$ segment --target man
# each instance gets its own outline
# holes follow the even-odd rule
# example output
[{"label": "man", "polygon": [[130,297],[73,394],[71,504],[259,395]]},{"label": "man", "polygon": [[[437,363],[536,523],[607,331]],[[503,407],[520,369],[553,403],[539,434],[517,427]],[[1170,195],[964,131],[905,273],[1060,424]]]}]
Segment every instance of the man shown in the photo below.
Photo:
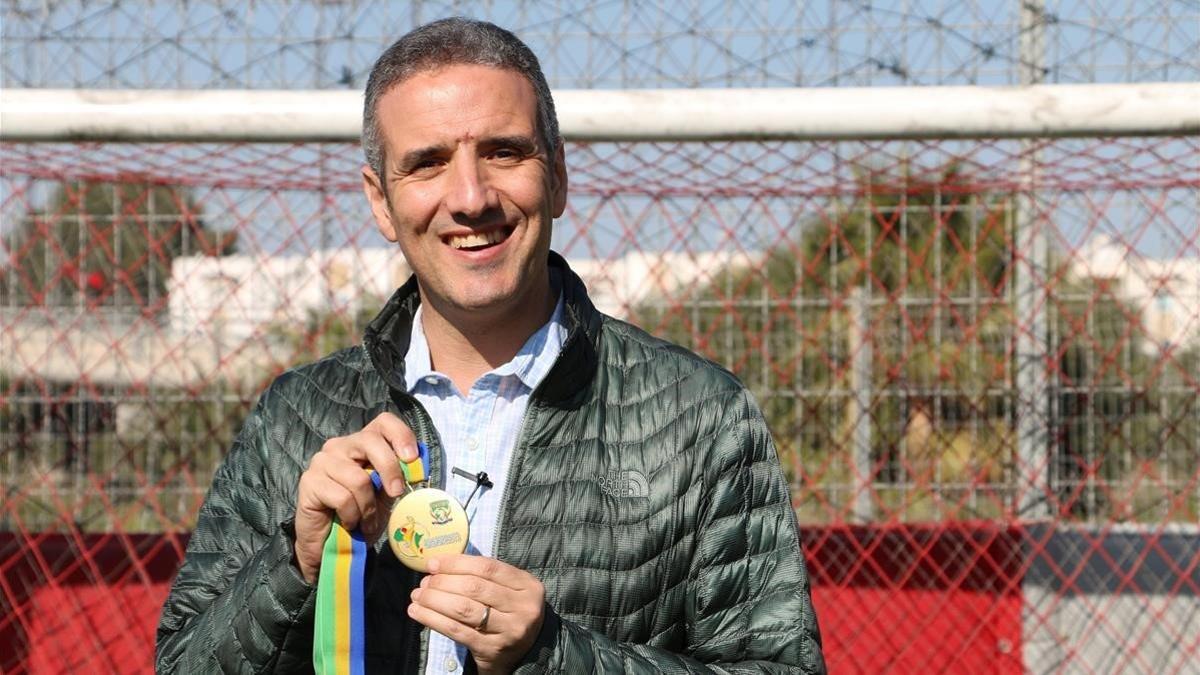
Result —
[{"label": "man", "polygon": [[[705,360],[595,311],[579,279],[549,247],[551,226],[566,206],[567,173],[550,92],[534,56],[515,36],[490,24],[452,18],[415,29],[385,52],[370,74],[364,109],[364,189],[382,235],[399,245],[415,272],[368,328],[362,344],[282,375],[263,395],[216,476],[160,621],[157,666],[161,670],[306,670],[311,668],[314,594],[322,547],[334,517],[377,542],[366,570],[366,669],[393,672],[625,672],[781,669],[824,672],[820,641],[788,492],[761,413],[736,378]],[[378,538],[393,500],[404,491],[397,460],[413,460],[418,439],[428,445],[431,482],[470,502],[471,532],[468,553],[433,560],[427,576],[409,571]],[[365,468],[378,470],[385,492],[375,494]],[[484,471],[491,487],[464,478]]]}]

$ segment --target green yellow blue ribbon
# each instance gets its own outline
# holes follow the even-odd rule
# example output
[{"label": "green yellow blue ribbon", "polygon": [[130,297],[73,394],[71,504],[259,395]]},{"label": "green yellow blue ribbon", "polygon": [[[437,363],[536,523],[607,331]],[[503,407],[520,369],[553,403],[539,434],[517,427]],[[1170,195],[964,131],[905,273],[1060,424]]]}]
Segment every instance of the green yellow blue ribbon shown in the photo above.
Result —
[{"label": "green yellow blue ribbon", "polygon": [[[313,662],[315,672],[319,675],[365,675],[364,571],[368,550],[367,544],[359,530],[349,531],[335,520],[324,545],[317,589]],[[378,481],[377,474],[372,474],[373,482]]]},{"label": "green yellow blue ribbon", "polygon": [[[324,545],[317,587],[313,649],[313,664],[316,675],[365,675],[365,569],[369,546],[359,530],[348,531],[335,519]],[[413,462],[400,464],[406,479],[410,484],[426,478],[427,450],[423,443],[418,443],[420,456]],[[382,482],[376,471],[368,470],[376,492],[382,490]]]}]

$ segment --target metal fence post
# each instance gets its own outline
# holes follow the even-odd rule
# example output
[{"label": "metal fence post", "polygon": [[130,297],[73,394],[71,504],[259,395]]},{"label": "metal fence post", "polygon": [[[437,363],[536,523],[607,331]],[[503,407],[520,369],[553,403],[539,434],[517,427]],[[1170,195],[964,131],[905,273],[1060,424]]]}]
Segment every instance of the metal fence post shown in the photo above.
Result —
[{"label": "metal fence post", "polygon": [[[1022,188],[1016,199],[1015,240],[1015,256],[1025,264],[1015,264],[1014,310],[1016,322],[1016,357],[1017,491],[1015,502],[1018,517],[1027,520],[1045,519],[1049,514],[1049,415],[1050,407],[1048,379],[1046,306],[1049,296],[1047,270],[1047,235],[1044,223],[1039,222],[1036,185],[1038,167],[1037,140],[1022,140],[1019,170]],[[1021,23],[1021,53],[1020,76],[1022,85],[1035,85],[1043,80],[1044,10],[1041,0],[1019,0]]]},{"label": "metal fence post", "polygon": [[868,312],[868,297],[863,287],[855,287],[850,291],[848,300],[849,312],[847,348],[851,363],[848,420],[850,427],[854,477],[853,513],[855,522],[868,523],[874,520],[872,491],[874,473],[871,466],[871,366],[872,358],[871,343],[866,337],[869,325]]}]

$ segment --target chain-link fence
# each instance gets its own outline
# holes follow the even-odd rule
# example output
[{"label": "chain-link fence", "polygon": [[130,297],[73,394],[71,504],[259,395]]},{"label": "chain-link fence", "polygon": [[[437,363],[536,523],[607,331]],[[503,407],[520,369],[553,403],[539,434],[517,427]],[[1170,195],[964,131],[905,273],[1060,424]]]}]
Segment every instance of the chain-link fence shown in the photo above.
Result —
[{"label": "chain-link fence", "polygon": [[[567,150],[572,195],[553,237],[602,308],[729,366],[752,389],[768,416],[793,488],[831,668],[841,672],[930,670],[1194,672],[1200,653],[1200,169],[1200,140],[1193,136],[1105,139],[831,142],[571,143]],[[376,234],[358,184],[359,148],[343,144],[6,144],[0,157],[0,669],[147,668],[157,612],[216,463],[258,392],[281,370],[353,342],[372,312],[409,273],[403,259]],[[1200,80],[1200,11],[1184,2],[1106,8],[1065,2],[1039,13],[1046,49],[1022,53],[1020,6],[985,3],[694,4],[683,9],[648,3],[466,5],[339,3],[152,3],[148,6],[13,2],[5,5],[2,73],[8,86],[217,87],[357,87],[384,43],[415,22],[455,13],[482,14],[517,30],[542,57],[552,84],[562,87],[1016,83],[1021,65],[1037,65],[1046,81]]]}]

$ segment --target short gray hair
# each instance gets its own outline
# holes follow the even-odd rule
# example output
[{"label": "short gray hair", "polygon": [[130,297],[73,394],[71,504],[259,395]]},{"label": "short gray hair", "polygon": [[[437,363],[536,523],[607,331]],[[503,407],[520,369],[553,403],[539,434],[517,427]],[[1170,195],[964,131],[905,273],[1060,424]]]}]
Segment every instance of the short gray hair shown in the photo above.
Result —
[{"label": "short gray hair", "polygon": [[377,116],[378,100],[392,87],[417,74],[446,66],[464,64],[486,66],[514,71],[524,76],[533,87],[537,100],[538,126],[547,154],[553,154],[560,141],[557,118],[550,90],[536,57],[528,47],[512,33],[491,23],[459,17],[435,21],[416,28],[396,41],[381,55],[372,68],[366,86],[363,112],[362,145],[367,163],[383,180],[383,160],[382,135]]}]

